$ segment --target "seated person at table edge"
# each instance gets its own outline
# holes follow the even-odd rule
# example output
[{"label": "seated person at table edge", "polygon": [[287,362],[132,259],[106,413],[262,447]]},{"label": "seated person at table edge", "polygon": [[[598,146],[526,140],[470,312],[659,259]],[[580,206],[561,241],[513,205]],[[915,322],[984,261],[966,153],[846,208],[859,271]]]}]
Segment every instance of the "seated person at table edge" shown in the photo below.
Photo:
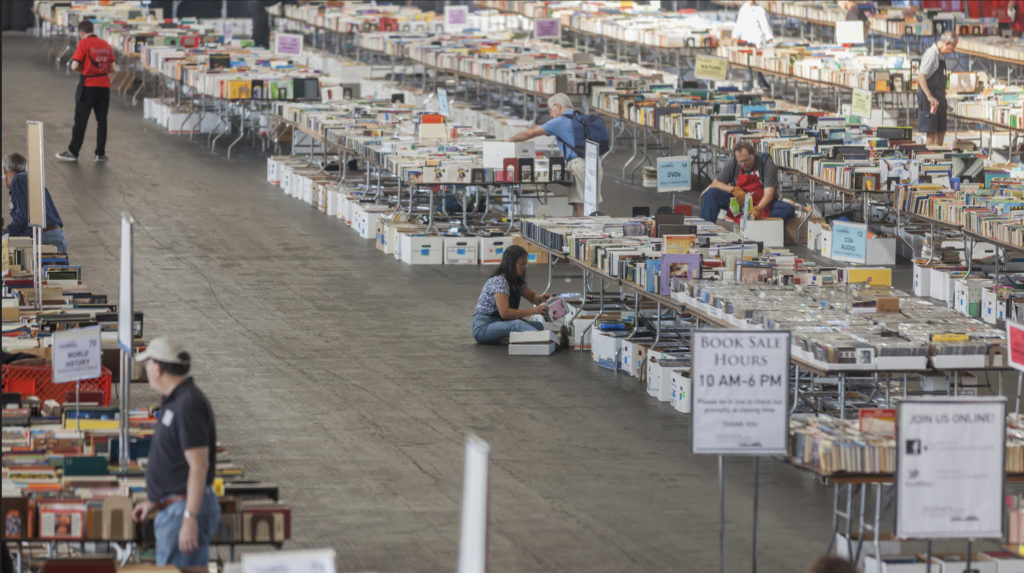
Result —
[{"label": "seated person at table edge", "polygon": [[[786,202],[774,200],[778,184],[778,170],[771,157],[767,154],[756,153],[749,142],[741,141],[733,147],[733,158],[727,161],[714,180],[704,197],[701,209],[701,217],[710,222],[716,222],[720,209],[729,209],[731,199],[737,199],[742,209],[747,194],[751,195],[751,209],[750,218],[757,219],[770,217],[788,220],[795,214],[794,206]],[[741,214],[730,211],[728,215],[736,220]]]},{"label": "seated person at table edge", "polygon": [[[479,344],[497,344],[505,342],[511,332],[543,330],[543,326],[538,322],[525,319],[532,315],[544,316],[547,310],[546,301],[555,296],[551,294],[539,295],[526,286],[525,277],[528,260],[526,250],[518,245],[512,245],[505,250],[499,267],[484,285],[475,308],[475,312],[472,322],[472,335]],[[536,305],[531,309],[520,310],[518,305],[523,298]]]},{"label": "seated person at table edge", "polygon": [[[11,201],[10,222],[3,230],[11,236],[23,236],[32,237],[32,232],[29,223],[29,194],[27,169],[28,165],[27,159],[19,153],[9,153],[3,157],[2,164],[4,184],[8,187]],[[60,253],[67,253],[67,241],[62,229],[63,223],[47,188],[45,192],[45,219],[47,226],[42,230],[41,243],[55,246]]]}]

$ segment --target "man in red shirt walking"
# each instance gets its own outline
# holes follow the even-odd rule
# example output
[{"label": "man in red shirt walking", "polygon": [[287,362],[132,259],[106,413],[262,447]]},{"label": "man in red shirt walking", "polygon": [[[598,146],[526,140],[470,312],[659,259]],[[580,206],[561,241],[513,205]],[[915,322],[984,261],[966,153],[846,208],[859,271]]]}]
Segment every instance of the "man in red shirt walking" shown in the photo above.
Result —
[{"label": "man in red shirt walking", "polygon": [[81,70],[80,82],[76,91],[74,124],[72,138],[67,150],[56,155],[59,160],[76,162],[83,143],[88,119],[91,113],[95,112],[97,142],[95,152],[95,162],[107,162],[105,149],[107,126],[107,115],[109,107],[111,85],[109,75],[115,69],[115,55],[109,44],[95,35],[93,23],[89,20],[82,20],[78,26],[80,41],[72,58],[71,66],[72,70]]}]

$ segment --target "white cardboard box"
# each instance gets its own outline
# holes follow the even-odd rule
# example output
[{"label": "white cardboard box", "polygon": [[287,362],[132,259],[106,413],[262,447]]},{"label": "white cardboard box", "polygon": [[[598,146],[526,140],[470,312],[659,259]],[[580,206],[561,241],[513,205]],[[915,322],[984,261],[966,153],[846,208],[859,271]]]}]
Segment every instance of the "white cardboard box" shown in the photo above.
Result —
[{"label": "white cardboard box", "polygon": [[687,371],[683,370],[674,370],[671,376],[671,405],[678,411],[684,413],[691,413],[691,398],[692,384]]},{"label": "white cardboard box", "polygon": [[600,366],[611,369],[617,370],[619,363],[619,354],[621,349],[623,336],[620,335],[621,331],[607,332],[603,332],[599,330],[594,330],[591,337],[591,357]]},{"label": "white cardboard box", "polygon": [[913,291],[914,295],[923,297],[930,296],[930,280],[932,275],[931,268],[914,262],[913,271]]},{"label": "white cardboard box", "polygon": [[[877,569],[877,564],[878,558],[871,554],[865,556],[863,560],[864,565],[862,570],[868,573],[874,573],[877,571],[884,573],[927,573],[927,568],[926,563],[919,559],[912,563],[903,563],[887,562],[887,558],[891,561],[913,557],[915,556],[904,555],[882,556],[881,568]],[[932,568],[933,573],[939,573],[937,565]]]},{"label": "white cardboard box", "polygon": [[498,141],[484,141],[482,151],[483,152],[482,163],[483,168],[503,169],[504,163],[504,159],[513,157],[520,158],[533,158],[535,155],[535,145],[533,141],[520,142]]},{"label": "white cardboard box", "polygon": [[747,221],[746,226],[742,234],[743,238],[749,241],[762,241],[765,247],[782,247],[784,244],[784,220],[777,218],[770,218],[753,221]]},{"label": "white cardboard box", "polygon": [[444,253],[443,260],[444,264],[478,264],[479,239],[476,237],[444,237]]},{"label": "white cardboard box", "polygon": [[434,264],[438,265],[443,264],[443,237],[404,233],[399,235],[399,242],[401,246],[400,260],[408,264]]},{"label": "white cardboard box", "polygon": [[[883,533],[879,542],[879,549],[880,553],[883,557],[889,555],[900,555],[903,549],[902,542],[888,534]],[[867,533],[864,540],[859,560],[857,565],[863,567],[866,555],[875,553],[874,538],[873,534]],[[851,559],[852,556],[848,553],[847,540],[846,536],[841,532],[836,534],[835,546],[837,555],[842,558]],[[855,552],[860,538],[857,532],[852,532],[850,538],[854,550]]]},{"label": "white cardboard box", "polygon": [[980,318],[982,309],[982,290],[986,287],[993,286],[994,282],[988,279],[974,278],[962,278],[954,280],[954,309],[963,314],[975,318]]},{"label": "white cardboard box", "polygon": [[545,356],[553,354],[558,347],[555,343],[525,343],[521,344],[508,344],[509,355],[522,355]]},{"label": "white cardboard box", "polygon": [[513,239],[509,236],[494,236],[490,237],[479,237],[479,255],[481,264],[500,264],[505,249],[513,244]]},{"label": "white cardboard box", "polygon": [[996,563],[998,573],[1024,573],[1024,559],[1018,556],[1008,557],[996,557],[986,552],[981,552],[981,560],[986,562],[990,561]]},{"label": "white cardboard box", "polygon": [[969,571],[966,566],[966,561],[963,561],[960,554],[941,554],[933,556],[933,572],[935,569],[934,564],[937,563],[941,564],[941,573],[999,573],[997,563],[993,561],[982,561],[979,553],[974,553],[972,559],[971,567]]},{"label": "white cardboard box", "polygon": [[873,237],[867,240],[866,255],[866,264],[871,265],[894,265],[896,261],[896,238]]}]

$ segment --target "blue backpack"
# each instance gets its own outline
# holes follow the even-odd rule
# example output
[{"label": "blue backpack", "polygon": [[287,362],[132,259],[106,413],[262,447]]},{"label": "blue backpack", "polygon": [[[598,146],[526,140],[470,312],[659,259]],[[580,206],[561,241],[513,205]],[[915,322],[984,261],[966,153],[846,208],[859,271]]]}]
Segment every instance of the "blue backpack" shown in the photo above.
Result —
[{"label": "blue backpack", "polygon": [[610,140],[606,126],[602,118],[594,114],[583,114],[574,110],[570,117],[574,125],[574,145],[567,142],[556,136],[565,146],[571,148],[581,158],[585,157],[585,142],[589,139],[599,144],[599,154],[603,155],[610,150]]}]

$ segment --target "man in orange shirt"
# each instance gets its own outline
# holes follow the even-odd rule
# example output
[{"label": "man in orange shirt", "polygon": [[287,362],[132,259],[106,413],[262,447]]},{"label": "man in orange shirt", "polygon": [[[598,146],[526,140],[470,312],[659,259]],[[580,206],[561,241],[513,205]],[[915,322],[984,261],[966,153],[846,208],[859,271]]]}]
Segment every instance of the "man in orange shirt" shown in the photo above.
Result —
[{"label": "man in orange shirt", "polygon": [[95,152],[95,162],[107,162],[105,151],[107,124],[111,85],[109,74],[115,70],[115,55],[109,44],[95,35],[93,23],[89,20],[82,20],[78,26],[80,41],[72,58],[71,70],[81,70],[80,82],[76,91],[76,99],[74,123],[72,138],[67,150],[56,155],[58,160],[76,162],[83,143],[88,119],[91,113],[95,112],[97,142]]}]

